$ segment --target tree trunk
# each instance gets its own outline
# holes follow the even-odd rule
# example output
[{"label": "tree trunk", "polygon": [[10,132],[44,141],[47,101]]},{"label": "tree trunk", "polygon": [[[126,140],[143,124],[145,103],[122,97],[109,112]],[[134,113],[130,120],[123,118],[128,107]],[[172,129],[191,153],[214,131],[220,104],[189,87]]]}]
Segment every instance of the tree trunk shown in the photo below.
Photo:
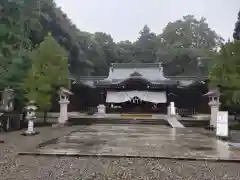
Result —
[{"label": "tree trunk", "polygon": [[44,124],[48,123],[47,122],[47,115],[48,111],[45,110],[44,113]]}]

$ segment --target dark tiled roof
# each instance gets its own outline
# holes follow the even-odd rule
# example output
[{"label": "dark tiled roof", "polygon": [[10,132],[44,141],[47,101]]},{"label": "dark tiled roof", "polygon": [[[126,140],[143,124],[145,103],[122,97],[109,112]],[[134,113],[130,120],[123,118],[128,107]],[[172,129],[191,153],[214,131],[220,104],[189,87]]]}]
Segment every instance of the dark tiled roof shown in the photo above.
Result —
[{"label": "dark tiled roof", "polygon": [[164,76],[163,71],[163,69],[161,65],[161,63],[113,63],[109,70],[109,76],[104,80],[102,81],[110,81],[110,82],[115,79],[119,79],[119,80],[123,81],[132,77],[138,77],[152,82],[155,81],[164,81],[169,80]]},{"label": "dark tiled roof", "polygon": [[167,85],[171,85],[178,84],[178,82],[174,80],[154,80],[156,81],[145,79],[146,78],[132,77],[128,79],[118,79],[106,80],[100,81],[96,84],[101,85],[110,85],[110,84],[114,85],[121,84],[125,84],[123,83],[129,80],[133,80],[136,79],[140,80],[145,81],[150,84],[160,85],[162,84]]},{"label": "dark tiled roof", "polygon": [[77,78],[70,78],[76,81],[76,83],[80,83],[93,87],[100,85],[120,84],[125,82],[126,80],[137,79],[141,79],[148,82],[150,84],[162,85],[160,84],[168,85],[179,84],[179,85],[184,87],[195,84],[198,82],[207,80],[207,76],[202,77],[190,76],[165,76],[163,70],[161,63],[113,63],[109,70],[109,74],[108,77],[100,76],[89,76]]}]

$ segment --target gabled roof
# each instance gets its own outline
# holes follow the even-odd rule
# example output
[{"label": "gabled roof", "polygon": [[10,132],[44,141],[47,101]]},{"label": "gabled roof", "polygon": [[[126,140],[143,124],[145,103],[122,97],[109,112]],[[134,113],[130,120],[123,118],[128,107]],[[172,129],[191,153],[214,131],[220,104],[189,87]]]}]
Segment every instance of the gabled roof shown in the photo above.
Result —
[{"label": "gabled roof", "polygon": [[165,77],[163,72],[163,68],[161,64],[162,63],[113,63],[109,70],[109,75],[106,79],[98,81],[96,84],[97,86],[108,85],[119,85],[123,84],[129,80],[140,80],[145,82],[150,85],[176,85],[178,82],[175,80],[171,80]]},{"label": "gabled roof", "polygon": [[169,79],[165,77],[163,73],[163,68],[161,64],[162,63],[114,63],[110,68],[109,73],[109,77],[102,81],[108,81],[112,82],[118,80],[119,82],[127,79],[133,76],[136,77],[142,76],[140,77],[143,78],[149,81],[165,81]]}]

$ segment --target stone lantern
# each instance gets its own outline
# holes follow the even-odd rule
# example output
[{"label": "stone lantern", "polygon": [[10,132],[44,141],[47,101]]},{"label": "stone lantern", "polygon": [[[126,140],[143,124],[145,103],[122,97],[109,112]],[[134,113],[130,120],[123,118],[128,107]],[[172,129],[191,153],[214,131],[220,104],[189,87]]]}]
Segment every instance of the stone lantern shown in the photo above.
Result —
[{"label": "stone lantern", "polygon": [[8,88],[4,89],[4,90],[2,94],[2,100],[1,111],[5,112],[9,112],[13,111],[14,107],[13,106],[14,95],[14,91],[12,89]]},{"label": "stone lantern", "polygon": [[217,114],[219,110],[220,104],[221,106],[220,99],[220,93],[218,89],[213,89],[215,90],[211,90],[207,93],[203,95],[209,97],[209,103],[208,103],[211,109],[211,110],[210,127],[215,129],[217,124]]},{"label": "stone lantern", "polygon": [[5,88],[3,92],[2,93],[2,100],[0,108],[1,113],[5,115],[7,118],[5,124],[6,122],[6,129],[7,131],[10,127],[10,115],[9,115],[14,109],[13,103],[14,99],[14,90],[13,90],[9,88]]},{"label": "stone lantern", "polygon": [[30,101],[28,105],[27,105],[25,109],[26,109],[26,120],[28,120],[28,127],[27,131],[25,131],[23,135],[29,136],[38,134],[39,133],[35,131],[34,126],[34,122],[37,118],[36,116],[36,112],[37,108],[35,104],[35,101]]},{"label": "stone lantern", "polygon": [[60,87],[59,94],[59,98],[60,110],[60,114],[58,120],[58,124],[61,125],[65,125],[68,119],[68,105],[70,101],[69,100],[69,96],[73,94],[72,92],[71,92],[67,89],[62,87],[61,89]]}]

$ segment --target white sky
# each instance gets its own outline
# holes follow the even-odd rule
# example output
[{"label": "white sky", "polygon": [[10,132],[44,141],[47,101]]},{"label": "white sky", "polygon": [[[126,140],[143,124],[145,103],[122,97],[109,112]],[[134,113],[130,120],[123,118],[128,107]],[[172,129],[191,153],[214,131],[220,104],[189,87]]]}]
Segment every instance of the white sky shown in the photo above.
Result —
[{"label": "white sky", "polygon": [[93,33],[99,31],[111,34],[115,41],[128,40],[134,41],[139,36],[139,32],[146,23],[154,33],[161,33],[163,29],[168,23],[176,20],[187,14],[192,14],[199,18],[202,16],[206,17],[210,27],[213,29],[226,40],[232,37],[234,27],[237,20],[237,15],[240,8],[240,0],[54,0],[56,2],[80,30],[87,31]]}]

